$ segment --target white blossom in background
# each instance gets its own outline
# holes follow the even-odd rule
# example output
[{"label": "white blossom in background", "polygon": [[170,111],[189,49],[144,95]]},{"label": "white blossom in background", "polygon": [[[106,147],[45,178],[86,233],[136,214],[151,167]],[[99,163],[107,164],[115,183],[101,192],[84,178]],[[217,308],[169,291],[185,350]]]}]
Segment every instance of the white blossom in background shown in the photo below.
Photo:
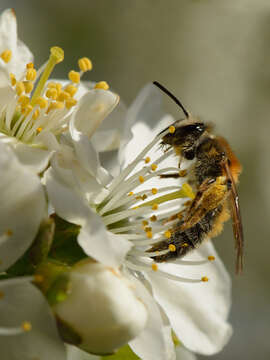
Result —
[{"label": "white blossom in background", "polygon": [[[108,83],[102,81],[90,87],[84,86],[81,82],[81,78],[84,73],[92,69],[92,62],[85,57],[78,60],[79,71],[71,70],[68,75],[69,81],[56,80],[48,81],[51,73],[56,65],[64,59],[64,51],[58,47],[52,47],[49,59],[38,70],[34,67],[33,56],[28,48],[17,37],[17,24],[14,10],[5,10],[0,17],[0,141],[10,144],[21,162],[25,164],[35,171],[40,173],[47,166],[51,153],[59,147],[58,140],[59,136],[67,131],[69,120],[73,118],[79,129],[90,137],[101,123],[110,113],[119,101],[119,97],[115,94],[108,90]],[[103,130],[102,136],[106,135],[106,142],[101,147],[104,151],[114,146],[118,135],[114,128],[116,119],[110,119],[110,125]]]},{"label": "white blossom in background", "polygon": [[[42,293],[31,283],[32,276],[0,280],[0,337],[1,359],[15,360],[19,357],[23,360],[34,359],[47,360],[48,356],[60,360],[66,359],[64,346],[58,335],[54,318],[47,302]],[[37,234],[41,221],[46,215],[46,208],[45,195],[38,177],[25,167],[21,165],[12,151],[7,145],[0,143],[0,167],[1,171],[0,184],[1,201],[0,214],[0,270],[1,274],[19,258],[31,244]]]},{"label": "white blossom in background", "polygon": [[119,270],[88,260],[83,260],[74,266],[69,275],[69,290],[66,299],[56,304],[53,309],[59,321],[63,320],[65,325],[68,325],[80,338],[80,342],[79,347],[88,352],[98,354],[110,354],[138,335],[144,328],[146,324],[148,314],[145,306],[141,299],[135,296],[132,283],[128,279],[123,276]]},{"label": "white blossom in background", "polygon": [[[190,255],[171,263],[156,264],[151,257],[157,254],[146,251],[154,244],[169,237],[169,228],[173,224],[164,225],[163,220],[182,209],[186,198],[194,196],[189,184],[183,184],[180,190],[179,180],[165,179],[160,180],[160,175],[172,171],[178,171],[177,161],[171,150],[164,153],[159,145],[161,138],[166,134],[158,135],[163,129],[173,122],[172,118],[161,113],[159,91],[148,85],[142,92],[127,113],[125,134],[119,154],[120,174],[113,178],[100,166],[98,155],[93,147],[79,129],[70,124],[73,151],[76,161],[71,164],[61,150],[52,157],[52,168],[45,173],[47,192],[57,214],[68,221],[82,226],[77,240],[87,255],[108,266],[118,267],[128,276],[135,286],[136,292],[147,306],[148,312],[148,321],[144,330],[133,340],[129,343],[134,352],[143,359],[153,358],[162,360],[175,359],[175,352],[171,334],[172,329],[185,347],[192,351],[207,355],[220,351],[230,338],[232,330],[227,321],[230,304],[230,280],[210,241],[205,243]],[[84,174],[86,170],[92,176],[90,181]],[[176,251],[172,246],[162,252]],[[155,121],[154,125],[147,123],[148,119]]]}]

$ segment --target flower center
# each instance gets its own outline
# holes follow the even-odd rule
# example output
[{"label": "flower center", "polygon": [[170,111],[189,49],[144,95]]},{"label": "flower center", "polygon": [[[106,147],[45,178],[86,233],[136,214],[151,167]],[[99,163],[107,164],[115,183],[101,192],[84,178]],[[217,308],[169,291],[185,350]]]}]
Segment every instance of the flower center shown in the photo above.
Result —
[{"label": "flower center", "polygon": [[[103,218],[104,223],[111,232],[133,243],[133,247],[127,256],[126,264],[131,270],[155,271],[160,275],[174,280],[188,282],[205,282],[209,280],[205,275],[198,279],[186,279],[160,270],[156,260],[169,261],[175,256],[170,256],[171,252],[176,255],[177,248],[175,236],[190,200],[186,201],[186,197],[193,200],[195,196],[190,185],[186,183],[180,184],[179,178],[186,176],[187,171],[175,166],[168,166],[168,159],[174,156],[173,149],[167,151],[151,162],[150,151],[155,150],[166,133],[173,132],[173,126],[159,135],[149,144],[143,150],[109,185],[106,197],[97,207],[97,211]],[[202,265],[214,260],[214,256],[210,256],[206,259],[196,261],[177,259],[177,265]],[[170,186],[152,187],[151,184],[162,183],[164,177],[168,179],[168,174],[178,174],[176,179],[170,179]],[[180,246],[185,247],[190,246],[186,241]]]},{"label": "flower center", "polygon": [[[82,75],[93,68],[90,59],[85,57],[78,60],[79,71],[71,70],[68,75],[70,82],[65,86],[56,82],[48,82],[50,76],[56,64],[62,62],[64,58],[64,51],[59,47],[51,47],[48,61],[36,70],[33,63],[28,63],[21,78],[17,80],[14,74],[10,73],[10,83],[15,97],[0,109],[0,132],[10,137],[9,142],[13,138],[28,144],[39,144],[38,136],[41,131],[45,130],[51,132],[57,136],[67,129],[70,114],[78,102],[74,97],[78,89]],[[6,50],[0,56],[6,62],[10,61],[12,54],[10,50]],[[95,88],[104,89],[110,88],[105,81],[96,84]]]}]

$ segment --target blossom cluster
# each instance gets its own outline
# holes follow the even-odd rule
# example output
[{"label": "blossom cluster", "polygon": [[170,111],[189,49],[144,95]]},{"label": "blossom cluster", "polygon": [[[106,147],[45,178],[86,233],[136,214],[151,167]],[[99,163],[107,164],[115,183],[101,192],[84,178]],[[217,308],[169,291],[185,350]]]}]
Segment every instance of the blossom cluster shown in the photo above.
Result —
[{"label": "blossom cluster", "polygon": [[[160,132],[174,121],[172,117],[162,111],[160,92],[150,84],[146,86],[127,110],[105,81],[87,83],[81,81],[83,74],[93,69],[90,59],[83,57],[78,60],[78,71],[70,70],[67,81],[49,80],[55,65],[64,61],[64,51],[56,46],[51,48],[48,60],[37,69],[34,64],[33,55],[24,43],[18,39],[16,18],[13,10],[5,10],[0,17],[0,190],[1,196],[0,219],[0,340],[1,356],[4,360],[57,359],[78,359],[113,354],[127,344],[140,359],[151,360],[195,359],[194,353],[209,355],[220,351],[230,338],[232,330],[227,320],[230,304],[230,280],[210,241],[205,243],[183,259],[157,264],[153,259],[157,252],[149,250],[154,244],[169,237],[172,225],[177,221],[186,202],[195,195],[185,179],[161,179],[160,175],[173,171],[179,171],[176,158],[171,150],[164,152],[160,145],[162,136]],[[176,249],[173,245],[159,252],[160,256]]]}]

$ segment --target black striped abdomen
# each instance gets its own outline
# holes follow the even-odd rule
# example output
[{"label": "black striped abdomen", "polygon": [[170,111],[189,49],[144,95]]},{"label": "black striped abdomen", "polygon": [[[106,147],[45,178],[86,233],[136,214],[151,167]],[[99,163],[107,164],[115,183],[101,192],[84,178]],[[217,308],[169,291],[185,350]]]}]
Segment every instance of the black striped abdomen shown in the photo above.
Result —
[{"label": "black striped abdomen", "polygon": [[[161,241],[153,246],[149,251],[157,251],[169,249],[169,245],[173,244],[175,247],[175,251],[171,251],[164,255],[152,257],[156,262],[161,262],[176,259],[184,256],[192,250],[198,247],[211,231],[216,220],[218,218],[222,211],[223,206],[219,206],[219,207],[215,209],[210,211],[196,224],[192,227],[183,231],[174,231],[172,235],[169,239]],[[180,228],[184,221],[179,221],[175,227],[176,228]]]}]

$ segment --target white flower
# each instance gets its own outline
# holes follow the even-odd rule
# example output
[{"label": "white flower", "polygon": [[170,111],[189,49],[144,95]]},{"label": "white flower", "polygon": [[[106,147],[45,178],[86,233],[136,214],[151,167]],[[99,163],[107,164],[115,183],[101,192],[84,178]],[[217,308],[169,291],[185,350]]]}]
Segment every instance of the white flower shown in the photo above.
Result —
[{"label": "white flower", "polygon": [[[87,167],[99,186],[94,187],[89,183],[88,193],[79,181],[74,182],[66,181],[65,172],[78,180],[74,167],[67,167],[67,162],[60,163],[61,153],[53,157],[52,168],[46,172],[46,185],[50,199],[57,213],[65,219],[82,226],[78,239],[80,245],[88,255],[109,266],[120,266],[134,284],[137,292],[148,308],[148,322],[146,327],[137,338],[131,341],[130,345],[136,354],[145,359],[171,359],[175,357],[171,336],[171,328],[187,349],[204,354],[212,354],[221,350],[230,338],[232,331],[227,319],[230,306],[230,280],[211,243],[207,242],[183,260],[179,259],[173,263],[155,264],[152,259],[158,254],[149,250],[153,244],[170,237],[170,227],[178,221],[177,215],[183,207],[184,197],[194,197],[189,184],[183,184],[179,190],[179,180],[167,179],[160,179],[160,174],[179,171],[172,149],[164,153],[160,148],[160,140],[165,134],[156,135],[174,120],[160,112],[160,94],[151,85],[144,89],[127,113],[125,136],[119,154],[121,173],[110,182],[108,176],[104,177],[104,170],[100,166],[92,145],[85,141],[79,132],[70,130],[77,156],[77,166],[84,169]],[[164,255],[175,250],[175,246],[169,246],[157,255]],[[149,116],[151,129],[145,122]],[[174,214],[170,221],[164,221]]]},{"label": "white flower", "polygon": [[[21,360],[25,360],[37,358],[41,360],[46,360],[50,354],[60,360],[65,359],[65,349],[59,338],[53,316],[43,295],[30,282],[34,278],[27,277],[0,280],[0,337],[1,359],[16,360],[19,356]],[[38,176],[20,164],[13,152],[8,146],[0,143],[0,166],[1,170],[0,185],[1,200],[0,215],[0,272],[2,278],[6,270],[23,254],[33,241],[38,231],[40,223],[46,213],[46,207],[45,196]]]},{"label": "white flower", "polygon": [[[13,10],[6,10],[0,18],[0,141],[8,143],[12,146],[21,162],[27,165],[35,171],[40,173],[47,165],[53,149],[58,148],[58,137],[67,130],[70,119],[75,118],[74,123],[83,133],[90,137],[105,118],[113,109],[118,102],[119,97],[108,90],[108,84],[102,80],[91,89],[80,83],[81,78],[84,73],[92,69],[92,62],[85,57],[78,60],[79,71],[72,70],[68,73],[69,81],[54,81],[48,82],[51,73],[56,65],[64,59],[64,51],[58,47],[52,47],[49,59],[40,68],[36,70],[32,61],[33,57],[29,50],[17,37],[17,27],[16,18]],[[105,130],[106,144],[103,144],[102,149],[112,148],[117,135],[110,127]],[[115,125],[113,120],[111,126]]]},{"label": "white flower", "polygon": [[53,308],[59,322],[64,321],[64,325],[69,327],[80,338],[78,346],[88,352],[99,354],[108,354],[112,353],[120,347],[138,335],[144,329],[147,319],[147,313],[146,308],[142,301],[136,297],[133,291],[132,283],[127,279],[117,270],[92,261],[87,260],[78,263],[74,266],[69,274],[69,288],[66,299],[56,304]]}]

